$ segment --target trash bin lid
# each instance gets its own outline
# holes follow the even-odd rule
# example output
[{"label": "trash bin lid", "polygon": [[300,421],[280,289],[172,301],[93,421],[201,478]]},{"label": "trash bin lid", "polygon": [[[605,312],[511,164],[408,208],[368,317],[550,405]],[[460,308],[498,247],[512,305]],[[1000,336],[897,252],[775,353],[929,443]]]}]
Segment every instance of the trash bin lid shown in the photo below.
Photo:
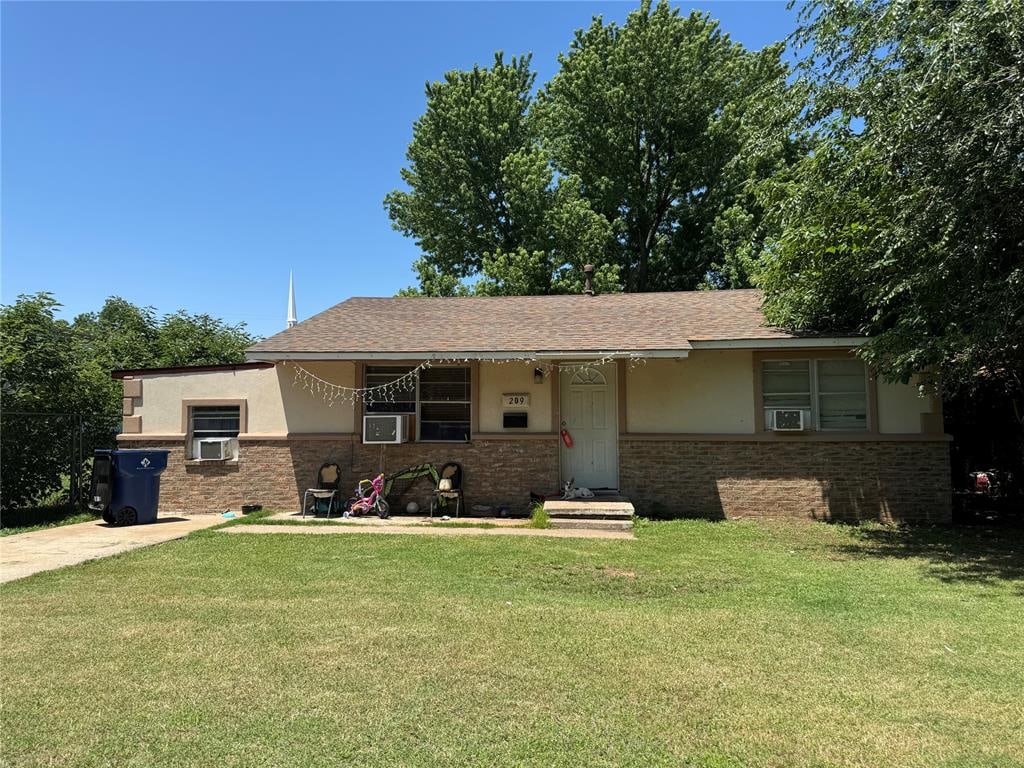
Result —
[{"label": "trash bin lid", "polygon": [[170,451],[166,449],[118,449],[111,452],[118,470],[127,474],[157,474],[165,469]]}]

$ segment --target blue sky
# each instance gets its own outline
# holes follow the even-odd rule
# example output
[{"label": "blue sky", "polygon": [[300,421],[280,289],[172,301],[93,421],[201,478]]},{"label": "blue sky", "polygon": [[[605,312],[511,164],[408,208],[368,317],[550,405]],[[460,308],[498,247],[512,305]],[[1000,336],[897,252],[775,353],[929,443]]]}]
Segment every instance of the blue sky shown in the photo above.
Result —
[{"label": "blue sky", "polygon": [[[622,21],[635,3],[5,3],[2,8],[2,208],[0,300],[10,304],[18,294],[49,290],[65,305],[65,317],[100,308],[105,297],[115,294],[163,313],[183,308],[246,323],[253,332],[267,336],[284,326],[288,269],[294,270],[300,320],[352,295],[389,295],[415,281],[410,266],[418,252],[413,242],[392,230],[381,199],[397,185],[413,122],[424,108],[423,85],[449,70],[489,63],[497,49],[509,55],[531,52],[540,84],[555,73],[557,55],[595,14]],[[731,36],[753,49],[786,37],[795,21],[783,2],[712,2],[678,5],[709,11]]]}]

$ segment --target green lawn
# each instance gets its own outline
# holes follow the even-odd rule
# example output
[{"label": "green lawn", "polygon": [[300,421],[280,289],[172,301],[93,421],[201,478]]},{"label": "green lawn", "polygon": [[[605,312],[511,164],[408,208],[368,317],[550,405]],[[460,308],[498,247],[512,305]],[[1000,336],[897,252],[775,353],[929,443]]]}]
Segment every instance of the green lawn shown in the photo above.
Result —
[{"label": "green lawn", "polygon": [[676,522],[643,525],[637,542],[497,537],[236,535],[205,530],[186,539],[2,586],[3,764],[13,766],[428,766],[453,765],[612,766],[1024,766],[1024,566],[1019,531],[910,531],[818,525]]}]

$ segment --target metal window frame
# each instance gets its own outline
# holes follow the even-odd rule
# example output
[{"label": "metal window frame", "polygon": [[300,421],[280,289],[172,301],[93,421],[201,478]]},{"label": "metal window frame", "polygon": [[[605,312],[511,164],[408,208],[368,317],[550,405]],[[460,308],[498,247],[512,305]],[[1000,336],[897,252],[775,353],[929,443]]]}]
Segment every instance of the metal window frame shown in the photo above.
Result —
[{"label": "metal window frame", "polygon": [[[243,417],[242,406],[238,404],[193,404],[188,407],[188,433],[194,439],[236,438],[242,433]],[[233,415],[225,418],[233,418],[237,420],[237,427],[232,434],[225,434],[233,431],[229,429],[196,429],[197,409],[216,409],[224,411],[236,411]],[[199,418],[203,418],[201,413]]]},{"label": "metal window frame", "polygon": [[[409,365],[381,365],[373,366],[365,365],[363,369],[362,384],[364,388],[370,386],[369,377],[374,376],[380,377],[386,375],[381,373],[371,373],[370,368],[386,368],[394,370],[396,374],[393,381],[406,375],[416,367]],[[418,411],[417,403],[418,397],[418,381],[417,388],[412,391],[412,401],[400,401],[404,404],[413,404],[412,410],[386,409],[382,411],[375,410],[371,411],[365,406],[369,404],[364,403],[363,408],[364,415],[397,415],[416,416]],[[376,383],[372,386],[379,386],[385,382]]]},{"label": "metal window frame", "polygon": [[[442,368],[454,368],[463,369],[467,372],[466,387],[468,399],[463,400],[425,401],[421,399],[421,377],[417,375],[413,401],[415,407],[412,412],[404,411],[375,411],[370,415],[411,415],[415,417],[415,443],[461,443],[467,441],[459,440],[425,439],[421,437],[422,418],[421,409],[422,404],[455,405],[465,405],[468,410],[467,419],[463,421],[431,421],[432,424],[466,424],[468,428],[469,439],[472,439],[473,429],[473,383],[474,379],[473,366],[467,363],[452,363],[432,366],[433,369]],[[382,374],[370,372],[370,368],[392,368],[398,371],[403,370],[407,372],[411,370],[416,366],[389,366],[385,365],[373,366],[365,365],[363,369],[363,387],[368,385],[368,376]]]},{"label": "metal window frame", "polygon": [[434,404],[447,405],[454,404],[467,406],[468,412],[468,417],[466,421],[431,421],[432,424],[467,424],[469,439],[472,439],[472,381],[473,377],[472,366],[465,364],[451,364],[433,366],[432,368],[464,369],[467,373],[466,388],[469,399],[465,400],[427,401],[422,400],[420,391],[421,377],[417,376],[416,389],[416,442],[431,443],[460,443],[468,441],[456,440],[430,439],[426,440],[421,437],[423,420],[421,410],[423,404]]},{"label": "metal window frame", "polygon": [[[815,432],[836,433],[872,433],[871,416],[872,405],[869,390],[871,382],[867,367],[862,361],[858,360],[863,371],[864,387],[861,392],[834,392],[822,393],[819,384],[819,366],[822,361],[838,359],[833,357],[809,357],[775,357],[757,361],[760,367],[761,411],[762,424],[767,424],[766,415],[769,408],[765,403],[766,396],[789,395],[802,395],[806,393],[766,393],[764,387],[765,364],[772,362],[807,362],[810,388],[810,413]],[[821,398],[823,394],[827,396],[838,395],[842,396],[859,395],[864,397],[864,425],[863,429],[837,428],[825,428],[821,426]],[[772,406],[772,410],[779,406]]]}]

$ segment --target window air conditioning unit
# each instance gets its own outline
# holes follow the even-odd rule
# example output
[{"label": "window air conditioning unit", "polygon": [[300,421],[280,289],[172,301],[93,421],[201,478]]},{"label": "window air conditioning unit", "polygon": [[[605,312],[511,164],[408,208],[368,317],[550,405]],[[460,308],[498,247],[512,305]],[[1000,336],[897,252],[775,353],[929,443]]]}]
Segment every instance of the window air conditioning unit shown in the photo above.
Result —
[{"label": "window air conditioning unit", "polygon": [[237,444],[234,438],[195,438],[193,442],[193,459],[204,461],[213,461],[232,460],[237,458]]},{"label": "window air conditioning unit", "polygon": [[772,412],[772,431],[804,431],[804,414],[802,410],[798,409],[774,409]]},{"label": "window air conditioning unit", "polygon": [[363,444],[393,444],[407,442],[409,438],[408,431],[409,420],[407,415],[365,415],[363,425]]}]

